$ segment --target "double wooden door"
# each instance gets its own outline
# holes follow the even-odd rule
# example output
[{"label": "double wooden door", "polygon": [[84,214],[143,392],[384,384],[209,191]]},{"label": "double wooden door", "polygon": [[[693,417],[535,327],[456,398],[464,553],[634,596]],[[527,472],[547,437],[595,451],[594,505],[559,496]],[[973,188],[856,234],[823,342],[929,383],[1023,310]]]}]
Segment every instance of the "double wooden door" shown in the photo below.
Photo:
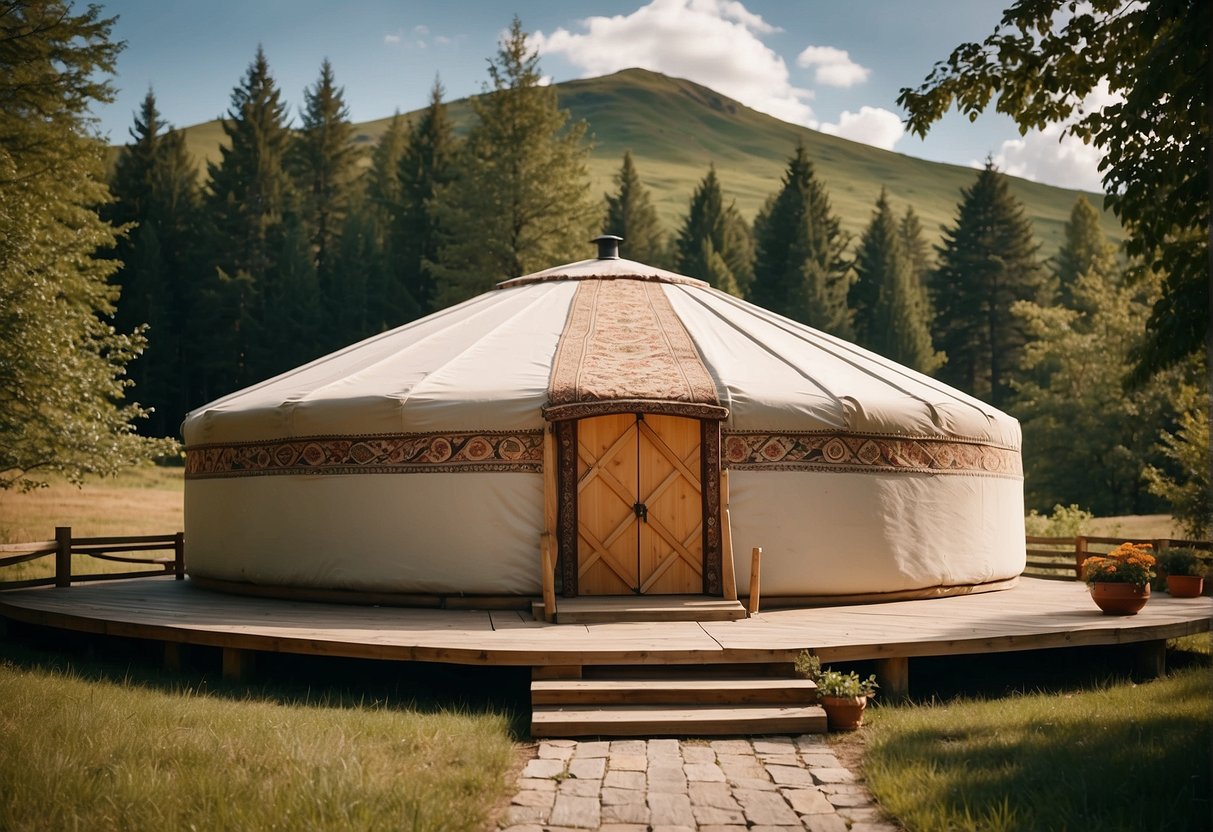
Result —
[{"label": "double wooden door", "polygon": [[699,420],[659,415],[618,414],[580,420],[577,427],[578,465],[578,593],[584,595],[621,594],[698,594],[703,592],[703,501],[701,493],[701,430]]}]

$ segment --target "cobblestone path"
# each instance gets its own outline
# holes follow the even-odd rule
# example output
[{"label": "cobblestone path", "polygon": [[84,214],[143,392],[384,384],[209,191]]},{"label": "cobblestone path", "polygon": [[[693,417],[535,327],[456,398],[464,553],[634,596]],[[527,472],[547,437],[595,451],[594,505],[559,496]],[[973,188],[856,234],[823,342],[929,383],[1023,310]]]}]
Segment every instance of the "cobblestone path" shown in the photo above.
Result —
[{"label": "cobblestone path", "polygon": [[515,797],[499,823],[506,832],[547,832],[551,830],[601,830],[607,832],[764,832],[771,830],[808,830],[818,832],[897,832],[899,826],[884,820],[869,791],[848,769],[842,767],[822,736],[695,740],[660,739],[581,742],[570,740],[541,741],[536,758],[529,761],[521,773]]}]

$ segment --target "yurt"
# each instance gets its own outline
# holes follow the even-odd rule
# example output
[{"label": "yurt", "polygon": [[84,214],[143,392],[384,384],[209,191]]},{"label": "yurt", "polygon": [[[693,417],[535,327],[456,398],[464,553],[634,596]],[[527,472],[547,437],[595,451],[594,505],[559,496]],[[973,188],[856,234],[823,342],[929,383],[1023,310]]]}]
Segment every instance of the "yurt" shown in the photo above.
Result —
[{"label": "yurt", "polygon": [[709,287],[701,281],[618,257],[617,238],[599,238],[599,257],[503,281],[486,293],[197,408],[183,422],[186,449],[185,524],[189,575],[201,585],[244,592],[421,600],[468,596],[536,598],[543,587],[541,536],[550,544],[555,585],[563,596],[653,594],[722,595],[722,551],[737,551],[737,589],[747,594],[751,549],[760,546],[763,604],[922,597],[1007,587],[1025,564],[1020,428],[1013,418],[974,398],[856,346]]}]

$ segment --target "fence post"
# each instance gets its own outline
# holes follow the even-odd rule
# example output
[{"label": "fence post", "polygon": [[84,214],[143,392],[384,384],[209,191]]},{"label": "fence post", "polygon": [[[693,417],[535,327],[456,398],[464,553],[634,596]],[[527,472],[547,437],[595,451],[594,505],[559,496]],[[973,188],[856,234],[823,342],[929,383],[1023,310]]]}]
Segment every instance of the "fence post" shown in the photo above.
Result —
[{"label": "fence post", "polygon": [[1075,539],[1075,562],[1076,576],[1078,580],[1082,580],[1082,571],[1083,565],[1088,553],[1088,540],[1086,536],[1077,536]]},{"label": "fence post", "polygon": [[71,527],[56,527],[56,550],[55,587],[69,587],[71,583]]},{"label": "fence post", "polygon": [[178,531],[174,537],[174,558],[175,580],[183,580],[185,576],[185,562],[184,535],[183,531]]}]

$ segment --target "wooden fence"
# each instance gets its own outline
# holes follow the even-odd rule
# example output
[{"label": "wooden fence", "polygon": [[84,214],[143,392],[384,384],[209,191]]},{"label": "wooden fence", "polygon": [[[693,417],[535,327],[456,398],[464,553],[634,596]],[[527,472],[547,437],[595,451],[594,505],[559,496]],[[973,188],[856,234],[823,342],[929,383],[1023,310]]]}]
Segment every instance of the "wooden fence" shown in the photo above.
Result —
[{"label": "wooden fence", "polygon": [[[185,576],[184,545],[184,532],[162,535],[111,537],[73,537],[71,527],[57,527],[55,540],[0,545],[0,568],[51,556],[55,558],[55,576],[15,581],[0,581],[0,589],[46,586],[68,587],[74,582],[96,581],[171,574],[181,581]],[[84,555],[100,560],[141,565],[156,568],[117,572],[72,575],[72,555]],[[136,553],[153,553],[163,551],[173,552],[171,556],[147,557],[131,557]]]},{"label": "wooden fence", "polygon": [[1027,565],[1025,571],[1025,576],[1062,580],[1076,580],[1081,578],[1082,564],[1088,556],[1104,554],[1122,543],[1150,544],[1156,554],[1170,548],[1187,548],[1210,552],[1213,558],[1213,542],[1209,541],[1159,538],[1154,539],[1090,536],[1064,537],[1049,537],[1028,535],[1026,539],[1027,545]]}]

